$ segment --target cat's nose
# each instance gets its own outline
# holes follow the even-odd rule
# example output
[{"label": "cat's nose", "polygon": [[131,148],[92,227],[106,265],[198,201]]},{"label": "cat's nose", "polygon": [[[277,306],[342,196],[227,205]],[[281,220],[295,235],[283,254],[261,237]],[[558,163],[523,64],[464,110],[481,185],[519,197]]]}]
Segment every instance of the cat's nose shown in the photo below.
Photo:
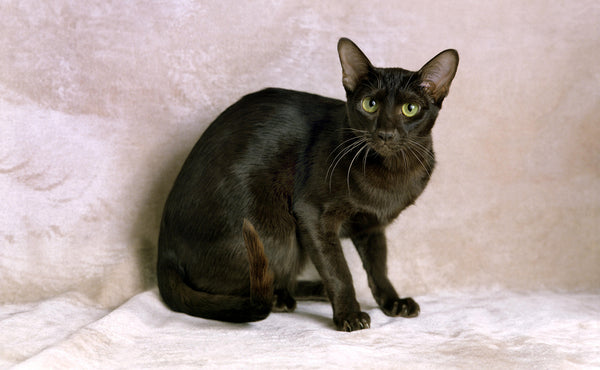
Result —
[{"label": "cat's nose", "polygon": [[396,135],[396,131],[394,130],[380,130],[382,131],[378,131],[378,137],[384,141],[388,141],[394,139]]}]

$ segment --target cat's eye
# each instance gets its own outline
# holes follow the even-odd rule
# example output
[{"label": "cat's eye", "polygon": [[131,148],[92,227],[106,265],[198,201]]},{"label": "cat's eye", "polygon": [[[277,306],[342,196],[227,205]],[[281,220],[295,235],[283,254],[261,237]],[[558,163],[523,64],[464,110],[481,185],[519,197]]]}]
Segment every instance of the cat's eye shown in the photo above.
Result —
[{"label": "cat's eye", "polygon": [[420,111],[420,107],[418,104],[412,103],[404,103],[401,108],[402,114],[406,116],[407,117],[413,117]]},{"label": "cat's eye", "polygon": [[373,113],[377,111],[379,107],[377,101],[372,97],[368,96],[362,99],[362,106],[363,110],[369,113]]}]

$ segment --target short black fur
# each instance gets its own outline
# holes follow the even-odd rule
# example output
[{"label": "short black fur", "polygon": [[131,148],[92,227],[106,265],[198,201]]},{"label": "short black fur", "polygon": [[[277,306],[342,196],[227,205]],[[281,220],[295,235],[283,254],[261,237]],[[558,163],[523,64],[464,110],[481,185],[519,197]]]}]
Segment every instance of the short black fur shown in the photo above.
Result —
[{"label": "short black fur", "polygon": [[[338,47],[347,102],[301,92],[271,88],[246,96],[223,112],[205,131],[186,160],[165,205],[160,232],[157,270],[160,293],[168,306],[174,310],[201,317],[233,322],[246,322],[264,319],[272,310],[292,311],[296,305],[294,297],[327,298],[333,306],[333,319],[337,329],[351,331],[370,327],[370,319],[356,301],[351,275],[340,245],[340,238],[350,237],[362,260],[373,296],[384,313],[391,316],[413,317],[419,314],[419,305],[412,298],[400,298],[387,277],[385,228],[423,192],[435,165],[431,131],[458,65],[458,54],[453,49],[440,53],[417,72],[396,68],[375,68],[351,40],[340,39]],[[303,268],[308,257],[314,264],[323,282],[297,282],[296,278]]]}]

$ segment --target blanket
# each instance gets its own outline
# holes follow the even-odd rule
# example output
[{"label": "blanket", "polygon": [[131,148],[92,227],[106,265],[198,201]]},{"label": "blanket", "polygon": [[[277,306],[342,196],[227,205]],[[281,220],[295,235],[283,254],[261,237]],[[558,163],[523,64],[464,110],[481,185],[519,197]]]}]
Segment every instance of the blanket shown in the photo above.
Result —
[{"label": "blanket", "polygon": [[[597,1],[456,1],[449,3],[434,1],[249,1],[55,1],[8,0],[0,3],[0,317],[0,368],[198,368],[313,368],[327,366],[342,368],[599,368],[600,328],[600,115],[600,6]],[[374,304],[361,263],[351,243],[343,243],[361,307],[372,317],[372,329],[347,334],[333,330],[330,305],[323,302],[301,302],[295,313],[273,314],[260,323],[234,325],[190,317],[167,310],[157,294],[155,268],[158,230],[162,208],[173,181],[193,144],[216,116],[243,95],[272,85],[344,99],[336,42],[342,36],[354,40],[376,66],[394,66],[415,70],[443,49],[456,48],[461,56],[458,72],[432,132],[438,165],[424,194],[387,229],[389,276],[399,292],[418,301],[423,313],[416,319],[387,318]]]},{"label": "blanket", "polygon": [[539,292],[522,294],[499,291],[448,293],[417,297],[424,308],[418,320],[406,320],[387,317],[370,301],[363,301],[363,307],[372,317],[372,329],[348,333],[333,331],[330,305],[324,302],[301,302],[295,313],[274,313],[262,322],[246,324],[230,324],[195,318],[170,311],[160,300],[156,289],[135,296],[117,309],[111,310],[96,307],[77,294],[71,293],[33,304],[5,306],[0,314],[0,327],[3,331],[2,365],[18,364],[14,369],[49,368],[245,368],[270,369],[293,368],[305,369],[322,368],[390,369],[407,368],[484,368],[495,369],[518,368],[539,368],[546,369],[600,367],[600,296],[596,294]]}]

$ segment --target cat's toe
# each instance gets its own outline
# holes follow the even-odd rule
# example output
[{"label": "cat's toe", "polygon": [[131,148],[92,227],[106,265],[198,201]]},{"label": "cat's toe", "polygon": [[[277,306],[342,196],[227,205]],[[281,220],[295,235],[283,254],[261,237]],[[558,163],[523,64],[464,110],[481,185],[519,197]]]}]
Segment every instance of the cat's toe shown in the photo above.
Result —
[{"label": "cat's toe", "polygon": [[389,316],[398,316],[402,317],[409,318],[417,317],[420,312],[420,308],[418,304],[411,298],[405,298],[403,299],[397,299],[391,300],[385,303],[381,308],[384,313]]},{"label": "cat's toe", "polygon": [[272,310],[274,312],[293,312],[296,307],[296,300],[286,291],[277,291],[275,295]]},{"label": "cat's toe", "polygon": [[355,313],[345,313],[334,317],[334,321],[336,325],[337,330],[349,332],[359,330],[366,329],[370,328],[370,318],[368,314],[363,312],[357,312]]}]

